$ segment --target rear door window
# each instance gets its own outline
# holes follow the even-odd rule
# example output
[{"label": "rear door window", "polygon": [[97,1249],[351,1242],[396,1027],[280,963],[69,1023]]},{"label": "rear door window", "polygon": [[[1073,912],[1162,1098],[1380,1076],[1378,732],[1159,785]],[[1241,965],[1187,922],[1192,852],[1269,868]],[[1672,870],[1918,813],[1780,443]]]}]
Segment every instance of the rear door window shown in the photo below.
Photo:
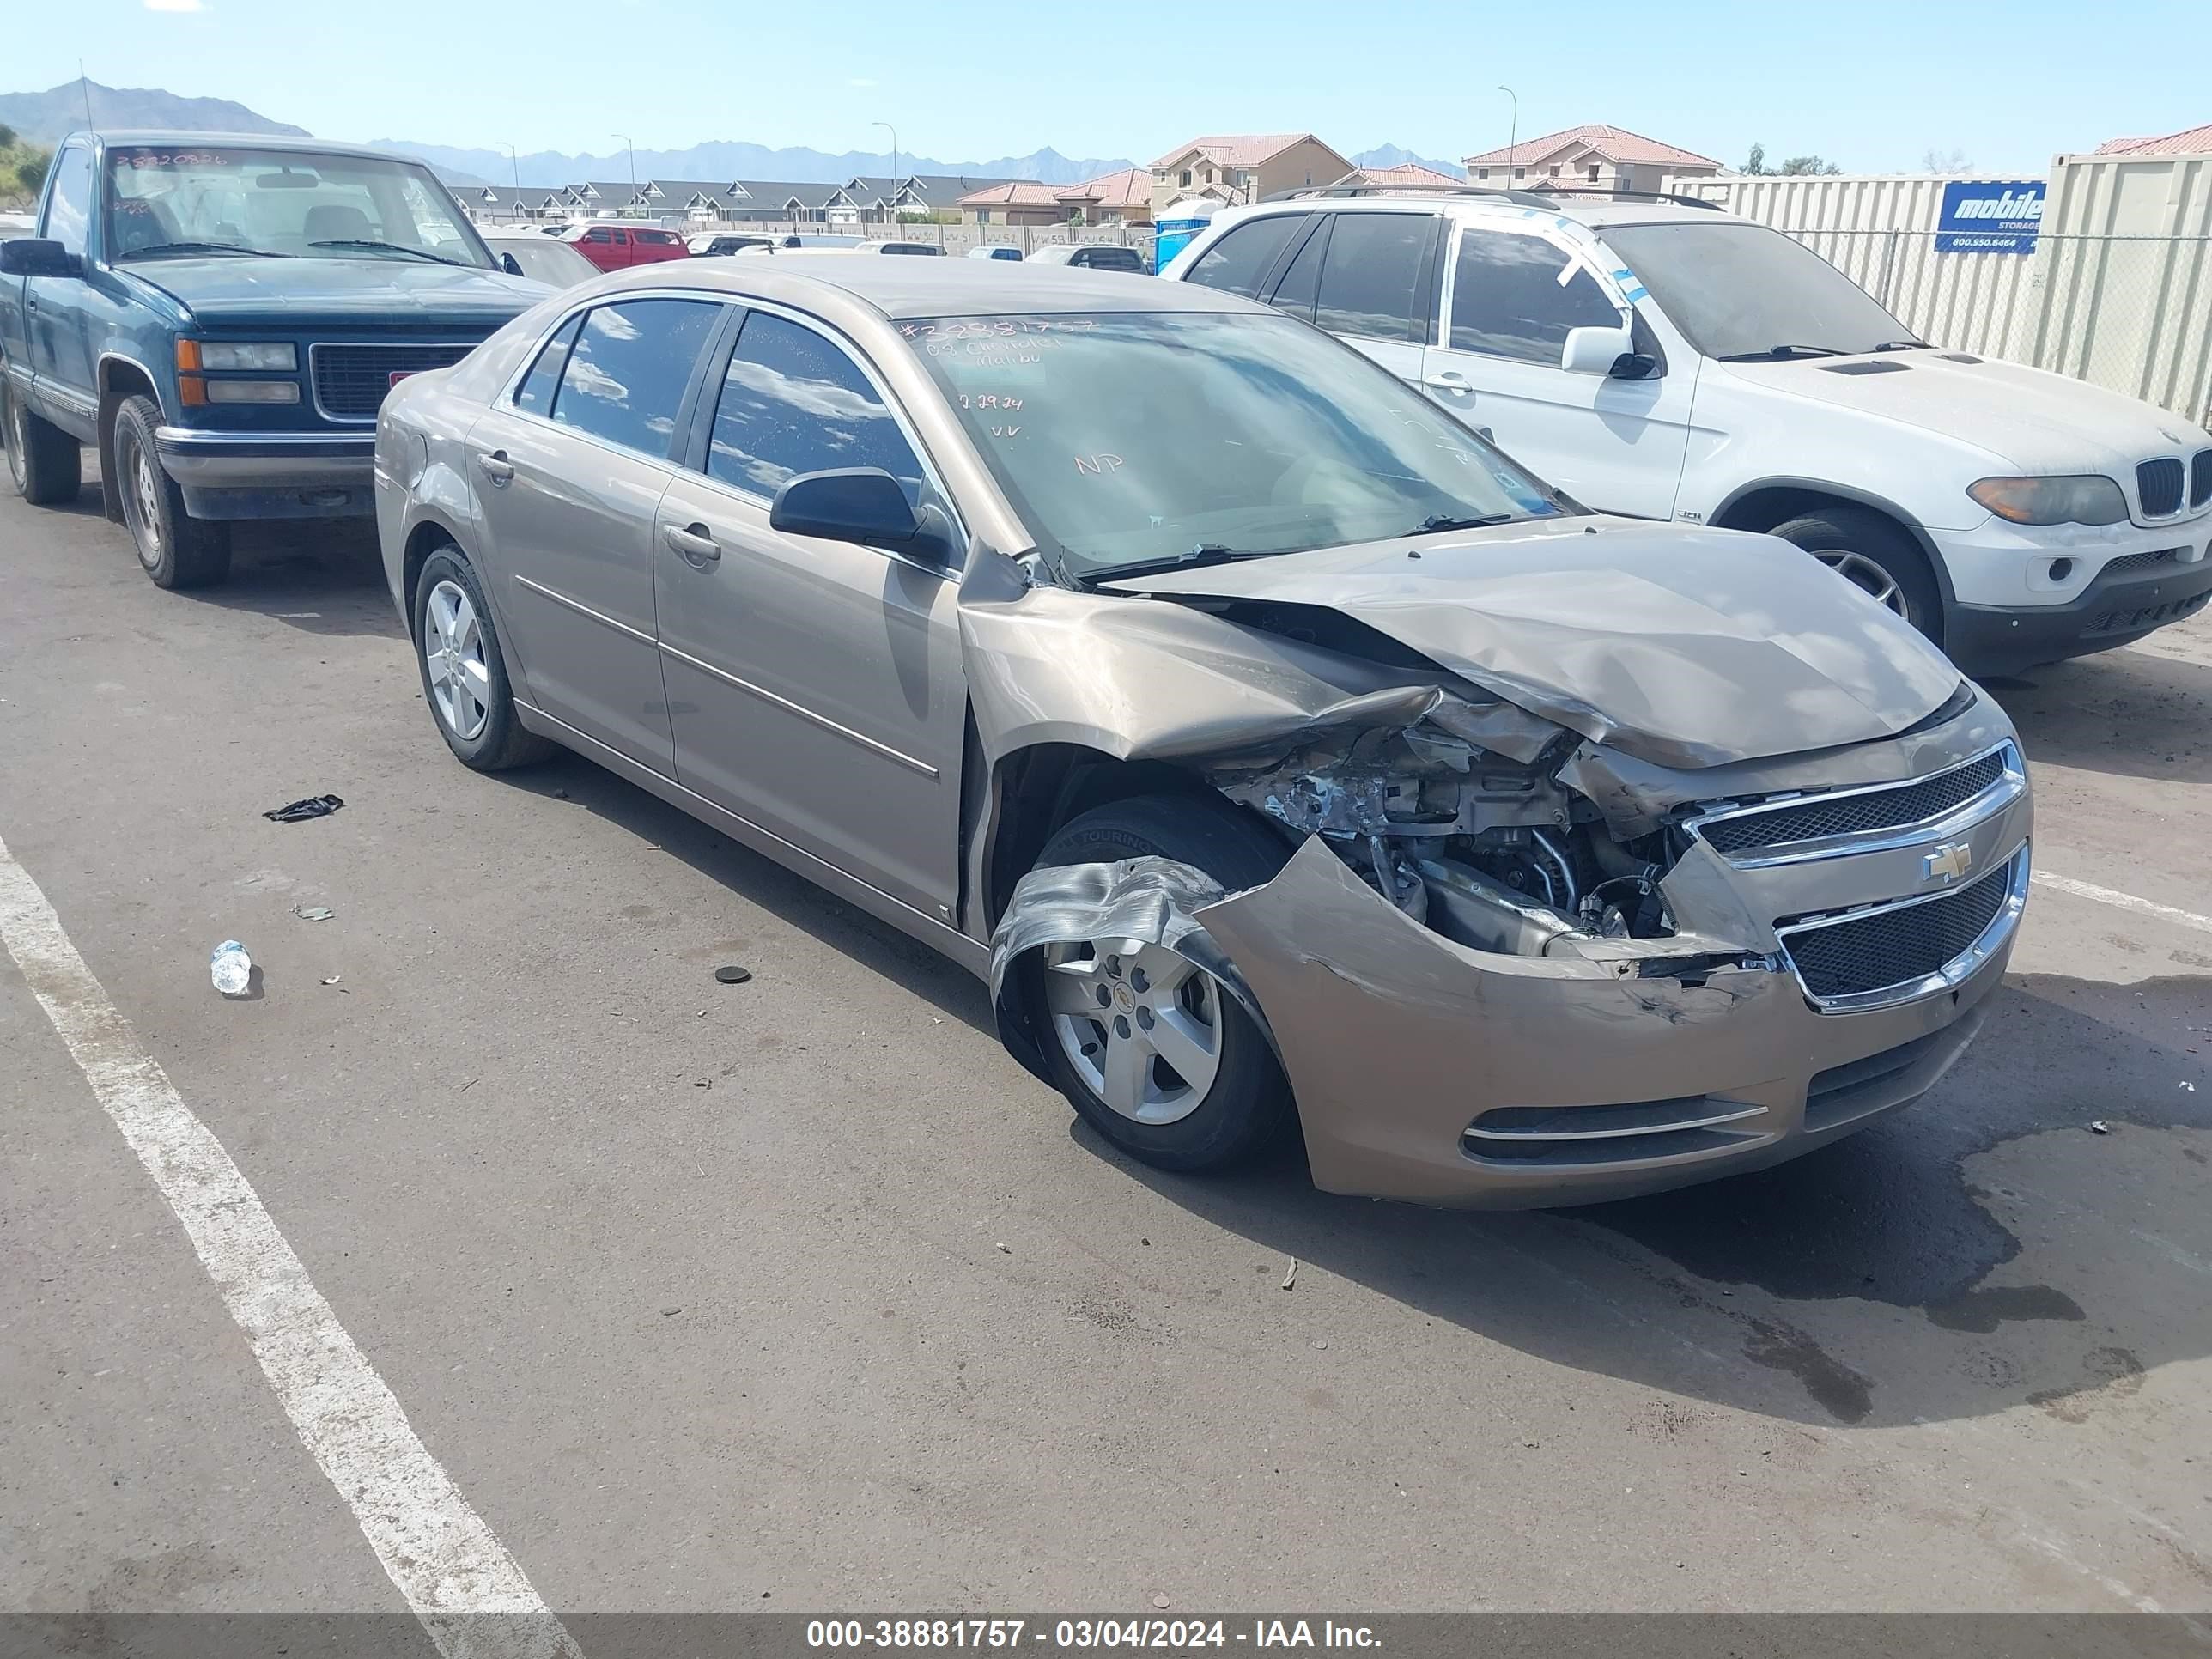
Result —
[{"label": "rear door window", "polygon": [[1428,333],[1420,315],[1424,268],[1433,236],[1434,216],[1422,214],[1345,213],[1337,215],[1321,270],[1315,321],[1328,332],[1387,341],[1422,341]]},{"label": "rear door window", "polygon": [[701,352],[719,319],[721,307],[712,301],[654,299],[599,307],[586,313],[565,365],[552,411],[552,420],[617,446],[656,457],[669,456],[679,410]]},{"label": "rear door window", "polygon": [[1313,322],[1323,258],[1328,244],[1331,220],[1336,216],[1323,216],[1317,219],[1312,234],[1298,250],[1268,301],[1276,307],[1306,321]]},{"label": "rear door window", "polygon": [[717,400],[707,468],[711,476],[735,489],[765,498],[798,474],[837,468],[878,467],[899,480],[913,501],[921,499],[921,466],[890,410],[873,385],[844,349],[819,332],[774,313],[756,311],[747,315]]},{"label": "rear door window", "polygon": [[1277,214],[1253,220],[1232,228],[1194,263],[1186,280],[1248,297],[1255,297],[1293,234],[1308,223],[1308,215]]},{"label": "rear door window", "polygon": [[1621,315],[1595,279],[1563,249],[1537,237],[1469,227],[1463,229],[1455,270],[1449,341],[1452,349],[1558,368],[1567,333],[1572,327],[1619,327]]}]

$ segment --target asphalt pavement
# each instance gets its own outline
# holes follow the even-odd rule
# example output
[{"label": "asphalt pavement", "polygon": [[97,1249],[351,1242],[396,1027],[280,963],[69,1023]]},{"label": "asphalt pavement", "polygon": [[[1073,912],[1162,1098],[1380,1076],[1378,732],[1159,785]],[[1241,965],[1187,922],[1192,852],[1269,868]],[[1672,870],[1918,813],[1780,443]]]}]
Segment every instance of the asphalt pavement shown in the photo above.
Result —
[{"label": "asphalt pavement", "polygon": [[[1223,1182],[1164,1176],[1115,1157],[997,1047],[981,987],[900,936],[580,759],[492,779],[459,768],[437,739],[367,534],[319,526],[245,534],[234,582],[194,596],[155,590],[90,488],[69,511],[0,499],[0,837],[137,1046],[222,1149],[414,1437],[548,1605],[564,1610],[2212,1610],[2212,617],[1996,689],[2020,722],[2039,792],[2038,885],[2000,1006],[1976,1048],[1928,1101],[1836,1148],[1762,1176],[1587,1211],[1483,1217],[1319,1195],[1294,1161]],[[175,1172],[126,1136],[100,1030],[71,1040],[0,953],[0,1612],[406,1610],[368,1504],[238,1313],[252,1290],[179,1219]],[[223,938],[244,940],[262,971],[252,1000],[216,997],[206,962]],[[277,825],[264,810],[328,792],[347,804],[327,818]]]}]

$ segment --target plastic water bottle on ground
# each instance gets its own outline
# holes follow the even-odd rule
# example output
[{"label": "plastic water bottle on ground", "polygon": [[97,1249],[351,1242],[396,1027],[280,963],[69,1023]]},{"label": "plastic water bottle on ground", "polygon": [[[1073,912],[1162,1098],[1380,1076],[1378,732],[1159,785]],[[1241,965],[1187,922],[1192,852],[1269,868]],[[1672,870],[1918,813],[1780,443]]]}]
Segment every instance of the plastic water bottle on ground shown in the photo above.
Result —
[{"label": "plastic water bottle on ground", "polygon": [[226,997],[240,997],[248,990],[253,963],[244,946],[237,940],[226,940],[215,948],[211,959],[211,976],[214,988]]}]

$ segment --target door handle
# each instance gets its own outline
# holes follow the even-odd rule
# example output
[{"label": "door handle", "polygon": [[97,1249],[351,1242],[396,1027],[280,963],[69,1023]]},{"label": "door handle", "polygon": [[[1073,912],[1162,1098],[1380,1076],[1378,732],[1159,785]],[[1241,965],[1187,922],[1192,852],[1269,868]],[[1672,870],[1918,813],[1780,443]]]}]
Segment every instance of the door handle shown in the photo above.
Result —
[{"label": "door handle", "polygon": [[25,305],[26,312],[35,312],[38,308],[38,302],[34,294],[26,295]]},{"label": "door handle", "polygon": [[495,487],[505,487],[514,477],[514,469],[503,450],[477,457],[478,467]]},{"label": "door handle", "polygon": [[704,570],[719,562],[721,550],[701,523],[686,527],[665,524],[662,529],[663,540],[695,568]]},{"label": "door handle", "polygon": [[1452,370],[1443,370],[1425,377],[1424,384],[1429,387],[1459,392],[1470,392],[1472,388],[1463,374]]}]

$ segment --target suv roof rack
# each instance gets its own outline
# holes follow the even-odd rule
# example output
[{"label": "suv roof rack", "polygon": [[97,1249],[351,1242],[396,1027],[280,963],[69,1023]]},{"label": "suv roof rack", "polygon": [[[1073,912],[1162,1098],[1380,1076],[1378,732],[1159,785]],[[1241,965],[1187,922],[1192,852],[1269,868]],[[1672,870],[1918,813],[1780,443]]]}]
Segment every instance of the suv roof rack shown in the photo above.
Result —
[{"label": "suv roof rack", "polygon": [[1432,185],[1419,183],[1395,183],[1384,185],[1306,186],[1273,192],[1260,199],[1269,202],[1295,199],[1348,198],[1413,195],[1439,195],[1478,197],[1505,200],[1524,206],[1549,206],[1547,198],[1528,191],[1465,185]]},{"label": "suv roof rack", "polygon": [[1536,188],[1540,196],[1548,198],[1586,196],[1670,204],[1717,211],[1727,211],[1720,204],[1709,199],[1694,198],[1680,194],[1590,185],[1548,187],[1540,185]]}]

